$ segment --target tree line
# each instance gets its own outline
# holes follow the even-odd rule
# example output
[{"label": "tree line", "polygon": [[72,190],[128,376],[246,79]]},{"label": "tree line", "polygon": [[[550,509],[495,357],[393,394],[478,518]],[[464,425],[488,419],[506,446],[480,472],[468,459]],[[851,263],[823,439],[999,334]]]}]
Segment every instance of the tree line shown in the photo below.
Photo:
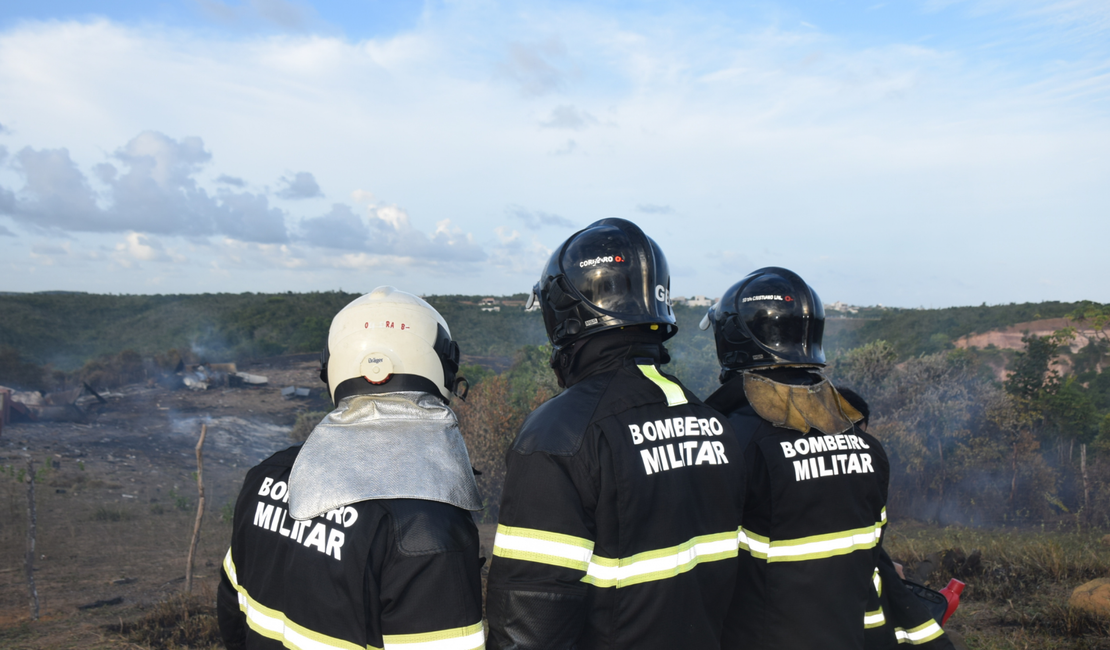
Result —
[{"label": "tree line", "polygon": [[[1023,349],[1006,356],[1007,378],[999,382],[995,375],[996,352],[949,348],[930,353],[904,357],[890,341],[878,340],[831,353],[826,372],[835,384],[856,390],[870,402],[872,432],[882,441],[891,461],[890,515],[950,524],[991,525],[1055,522],[1061,525],[1110,527],[1110,307],[1087,302],[1065,314],[1073,325],[1046,336],[1024,335]],[[559,390],[546,363],[551,348],[531,345],[519,351],[510,370],[498,375],[476,368],[463,368],[473,376],[470,398],[457,408],[474,465],[483,473],[478,479],[495,519],[504,475],[504,456],[526,414]],[[672,360],[664,369],[704,398],[717,386],[718,369],[711,335],[701,332],[670,345]],[[1068,345],[1081,333],[1091,341],[1074,354]]]},{"label": "tree line", "polygon": [[[891,512],[902,516],[972,524],[1065,520],[1084,525],[1110,526],[1110,381],[1107,328],[1109,306],[1086,302],[969,307],[934,310],[869,310],[868,320],[830,319],[827,325],[828,373],[836,384],[855,389],[872,404],[873,432],[882,440],[892,460]],[[138,382],[180,363],[203,363],[320,350],[331,315],[357,295],[340,292],[178,296],[0,295],[0,385],[49,391],[85,381],[98,388]],[[539,314],[508,305],[499,312],[482,312],[477,305],[482,296],[432,296],[427,299],[446,317],[465,355],[463,373],[472,383],[471,397],[457,408],[483,490],[494,507],[499,500],[504,454],[526,414],[559,390],[546,364],[549,354]],[[666,344],[672,360],[663,368],[704,398],[720,384],[712,333],[696,328],[705,308],[677,307],[679,334]],[[1071,325],[1049,335],[1024,335],[1022,350],[958,349],[951,344],[957,337],[1029,320],[1065,316]],[[1071,349],[1079,337],[1088,342],[1081,349]],[[70,359],[52,365],[50,359]]]}]

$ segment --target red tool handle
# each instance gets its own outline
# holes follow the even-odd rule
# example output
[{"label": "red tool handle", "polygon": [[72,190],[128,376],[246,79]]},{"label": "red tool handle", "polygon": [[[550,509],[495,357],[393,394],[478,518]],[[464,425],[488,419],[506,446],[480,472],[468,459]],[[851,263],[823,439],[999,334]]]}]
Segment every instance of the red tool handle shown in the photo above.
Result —
[{"label": "red tool handle", "polygon": [[945,597],[948,602],[947,608],[940,623],[943,626],[959,606],[960,595],[965,587],[965,583],[955,579],[951,579],[947,586],[939,591]]}]

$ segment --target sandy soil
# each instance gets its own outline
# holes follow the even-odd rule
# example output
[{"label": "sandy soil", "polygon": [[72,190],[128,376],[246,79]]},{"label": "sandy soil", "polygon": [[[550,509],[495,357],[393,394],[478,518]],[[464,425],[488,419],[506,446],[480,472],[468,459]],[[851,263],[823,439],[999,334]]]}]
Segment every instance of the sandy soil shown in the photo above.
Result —
[{"label": "sandy soil", "polygon": [[[956,347],[963,348],[976,347],[981,349],[991,345],[1001,349],[1023,350],[1024,346],[1021,339],[1026,332],[1041,336],[1046,336],[1072,324],[1068,319],[1058,318],[1032,321],[990,331],[985,333],[972,335],[963,337],[953,342]],[[1077,351],[1089,343],[1089,338],[1082,333],[1078,333],[1070,346],[1073,352]]]}]

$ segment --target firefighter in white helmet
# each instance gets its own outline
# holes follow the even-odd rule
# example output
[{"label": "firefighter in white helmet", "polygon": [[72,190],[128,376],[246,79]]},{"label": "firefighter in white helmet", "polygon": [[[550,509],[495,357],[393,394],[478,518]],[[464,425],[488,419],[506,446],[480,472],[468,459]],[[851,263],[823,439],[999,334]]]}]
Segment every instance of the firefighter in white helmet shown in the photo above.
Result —
[{"label": "firefighter in white helmet", "polygon": [[304,444],[278,452],[248,472],[236,506],[231,546],[225,559],[218,600],[220,630],[227,648],[419,648],[423,650],[484,648],[478,535],[470,513],[483,507],[465,447],[448,400],[458,387],[459,349],[441,315],[420,297],[382,286],[350,303],[333,318],[320,370],[336,406],[315,428]]}]

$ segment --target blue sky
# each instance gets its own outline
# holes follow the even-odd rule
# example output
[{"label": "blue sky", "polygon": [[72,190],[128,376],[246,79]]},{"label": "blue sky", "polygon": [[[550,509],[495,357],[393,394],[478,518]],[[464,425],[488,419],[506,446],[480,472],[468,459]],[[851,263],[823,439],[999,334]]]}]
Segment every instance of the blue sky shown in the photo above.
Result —
[{"label": "blue sky", "polygon": [[633,219],[662,244],[672,267],[672,295],[716,295],[754,268],[776,264],[799,271],[827,301],[923,307],[1050,300],[1110,300],[1103,264],[1110,225],[1110,5],[1097,0],[909,0],[902,2],[379,2],[169,0],[161,2],[8,2],[0,9],[0,290],[135,293],[343,290],[366,291],[385,283],[423,294],[527,292],[553,248],[575,230],[607,215]]}]

